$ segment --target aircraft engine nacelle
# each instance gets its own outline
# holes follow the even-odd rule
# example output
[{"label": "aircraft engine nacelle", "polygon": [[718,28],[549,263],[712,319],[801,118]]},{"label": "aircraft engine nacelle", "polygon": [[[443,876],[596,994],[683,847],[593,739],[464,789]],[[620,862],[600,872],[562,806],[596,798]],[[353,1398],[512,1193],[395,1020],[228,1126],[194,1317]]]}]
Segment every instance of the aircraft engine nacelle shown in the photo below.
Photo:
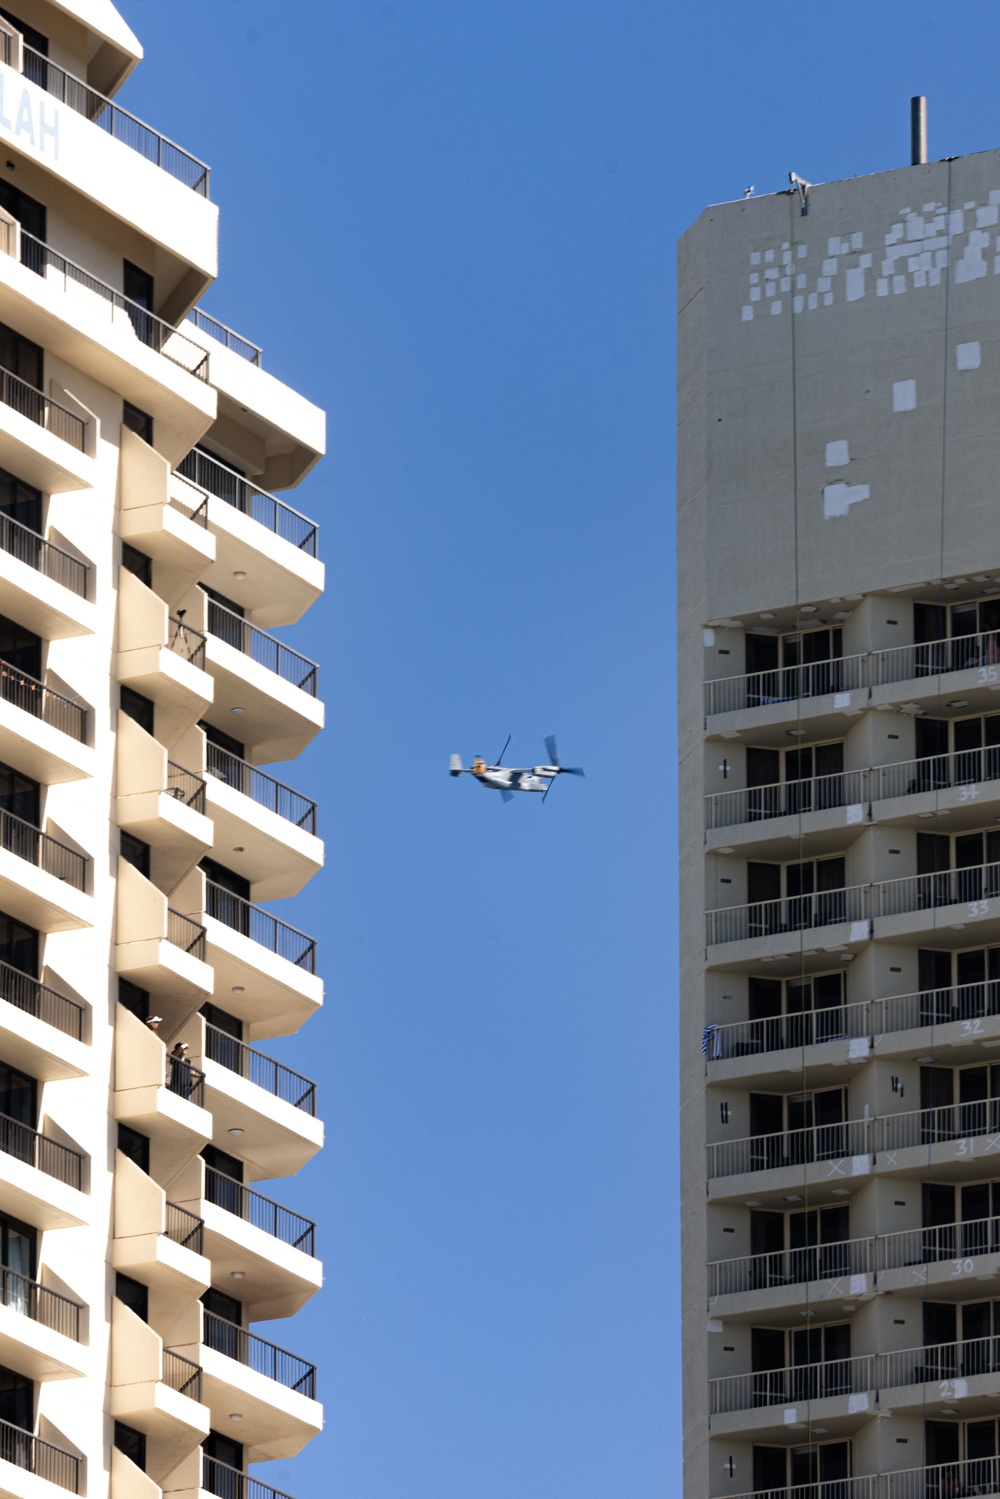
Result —
[{"label": "aircraft engine nacelle", "polygon": [[537,776],[552,777],[558,774],[558,767],[543,765],[533,767],[533,773]]}]

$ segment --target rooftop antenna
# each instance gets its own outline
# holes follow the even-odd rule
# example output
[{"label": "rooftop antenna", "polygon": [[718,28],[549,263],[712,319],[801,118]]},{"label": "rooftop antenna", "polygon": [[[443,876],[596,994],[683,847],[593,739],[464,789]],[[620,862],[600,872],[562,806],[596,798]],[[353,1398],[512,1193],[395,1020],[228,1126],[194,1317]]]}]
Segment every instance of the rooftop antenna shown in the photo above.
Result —
[{"label": "rooftop antenna", "polygon": [[927,164],[927,101],[925,96],[913,96],[910,103],[911,141],[911,165]]},{"label": "rooftop antenna", "polygon": [[793,171],[789,172],[790,191],[797,193],[799,199],[801,216],[808,215],[808,195],[812,184]]}]

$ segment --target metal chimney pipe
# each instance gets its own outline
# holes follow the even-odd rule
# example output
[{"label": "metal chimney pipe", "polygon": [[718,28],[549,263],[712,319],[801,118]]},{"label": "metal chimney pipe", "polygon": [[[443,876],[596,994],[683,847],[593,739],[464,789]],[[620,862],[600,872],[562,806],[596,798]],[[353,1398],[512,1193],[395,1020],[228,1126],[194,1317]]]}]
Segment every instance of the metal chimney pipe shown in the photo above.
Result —
[{"label": "metal chimney pipe", "polygon": [[925,96],[913,96],[911,100],[911,165],[925,164],[927,160],[927,102]]}]

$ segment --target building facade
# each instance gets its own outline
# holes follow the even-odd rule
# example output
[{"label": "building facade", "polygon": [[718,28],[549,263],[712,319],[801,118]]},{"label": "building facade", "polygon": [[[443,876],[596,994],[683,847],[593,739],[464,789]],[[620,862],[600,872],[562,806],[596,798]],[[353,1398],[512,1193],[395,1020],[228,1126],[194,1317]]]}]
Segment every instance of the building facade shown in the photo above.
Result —
[{"label": "building facade", "polygon": [[297,1032],[322,1004],[315,943],[269,905],[298,893],[323,862],[314,802],[279,774],[323,725],[317,666],[271,633],[299,620],[324,587],[315,524],[273,491],[295,488],[324,452],[324,414],[263,369],[259,350],[196,308],[217,273],[217,219],[205,164],[112,102],[142,49],[109,0],[18,0],[0,11],[0,1495],[36,1499],[66,1491],[99,1499],[154,1499],[158,1494],[273,1499],[265,1460],[292,1457],[322,1426],[314,1365],[297,1354],[293,1317],[322,1283],[313,1223],[281,1204],[280,1178],[295,1174],[322,1146],[314,1084],[269,1056],[268,1041]]},{"label": "building facade", "polygon": [[1000,267],[1000,151],[711,207],[681,240],[679,276],[679,584],[681,1068],[686,1499],[767,1493],[787,1499],[937,1499],[1000,1493]]}]

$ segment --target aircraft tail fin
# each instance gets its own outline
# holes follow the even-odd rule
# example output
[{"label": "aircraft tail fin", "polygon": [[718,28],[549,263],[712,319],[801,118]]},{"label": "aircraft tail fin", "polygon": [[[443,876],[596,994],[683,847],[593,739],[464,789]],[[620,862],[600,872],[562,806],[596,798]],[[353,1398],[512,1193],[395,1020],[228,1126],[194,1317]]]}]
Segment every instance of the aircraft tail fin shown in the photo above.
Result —
[{"label": "aircraft tail fin", "polygon": [[450,758],[450,768],[449,772],[451,776],[457,776],[462,773],[463,768],[460,755],[458,754],[452,754]]}]

